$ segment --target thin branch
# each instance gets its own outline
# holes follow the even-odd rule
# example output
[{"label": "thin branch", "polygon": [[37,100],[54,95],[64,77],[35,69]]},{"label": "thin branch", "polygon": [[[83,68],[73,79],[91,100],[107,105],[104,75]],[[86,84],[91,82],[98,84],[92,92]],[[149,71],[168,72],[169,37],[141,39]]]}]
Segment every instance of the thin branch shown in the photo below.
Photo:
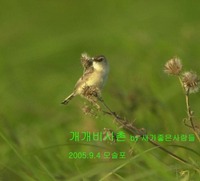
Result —
[{"label": "thin branch", "polygon": [[[185,126],[186,126],[192,129],[199,142],[200,142],[200,138],[197,131],[198,127],[198,126],[195,125],[193,120],[194,116],[193,114],[194,114],[192,110],[191,111],[189,95],[190,95],[190,88],[188,87],[187,89],[185,88],[182,80],[180,76],[178,76],[180,83],[185,93],[186,108],[187,110],[187,118],[184,119],[184,122]],[[185,122],[188,121],[190,122],[190,125]]]},{"label": "thin branch", "polygon": [[188,89],[185,96],[186,102],[186,106],[187,110],[188,120],[190,121],[192,129],[195,131],[195,127],[193,121],[193,112],[192,112],[190,107],[190,103],[189,100],[190,102],[189,97],[189,89]]},{"label": "thin branch", "polygon": [[198,126],[195,125],[193,119],[194,118],[193,114],[194,114],[192,110],[191,111],[190,103],[189,94],[190,96],[189,92],[190,90],[189,88],[186,92],[185,97],[186,103],[187,115],[189,117],[185,119],[190,122],[190,125],[186,124],[185,125],[191,128],[193,132],[200,143],[200,138],[197,131],[198,130]]},{"label": "thin branch", "polygon": [[[140,129],[139,129],[136,127],[131,123],[125,120],[118,115],[109,108],[102,98],[99,98],[99,100],[108,111],[102,111],[105,113],[114,117],[117,123],[119,123],[123,128],[126,131],[131,135],[139,135],[140,137],[144,137],[146,136],[146,132],[144,128]],[[186,160],[173,153],[162,146],[156,142],[151,139],[150,138],[149,143],[150,143],[155,146],[156,146],[161,150],[165,152],[170,155],[170,156],[183,163],[191,166],[196,170],[199,172],[200,172],[200,168],[197,167],[197,166],[190,163]]]}]

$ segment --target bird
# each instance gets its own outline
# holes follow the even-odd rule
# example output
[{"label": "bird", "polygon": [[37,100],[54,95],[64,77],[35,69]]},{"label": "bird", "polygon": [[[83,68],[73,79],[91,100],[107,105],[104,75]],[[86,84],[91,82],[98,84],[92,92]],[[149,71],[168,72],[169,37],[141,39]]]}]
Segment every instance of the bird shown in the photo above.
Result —
[{"label": "bird", "polygon": [[99,91],[100,91],[100,93],[103,88],[107,79],[109,72],[109,65],[107,60],[105,56],[104,55],[100,55],[92,57],[89,56],[85,53],[84,52],[81,56],[81,62],[84,69],[83,74],[79,79],[75,85],[73,92],[60,103],[67,105],[75,96],[80,95],[84,97],[84,93],[85,87],[93,87]]}]

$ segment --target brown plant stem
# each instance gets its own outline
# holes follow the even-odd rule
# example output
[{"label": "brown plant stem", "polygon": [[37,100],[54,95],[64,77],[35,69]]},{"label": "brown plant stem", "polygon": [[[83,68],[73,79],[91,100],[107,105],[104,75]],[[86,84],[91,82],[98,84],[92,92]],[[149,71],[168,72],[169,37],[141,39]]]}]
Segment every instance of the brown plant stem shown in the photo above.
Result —
[{"label": "brown plant stem", "polygon": [[186,102],[186,106],[187,110],[188,120],[190,121],[191,125],[191,126],[195,133],[195,127],[193,121],[193,112],[192,112],[190,107],[190,103],[189,100],[190,102],[189,97],[189,89],[188,89],[185,96]]},{"label": "brown plant stem", "polygon": [[[186,105],[187,115],[188,117],[184,119],[184,124],[188,127],[190,127],[193,131],[195,135],[199,142],[200,142],[200,138],[197,131],[196,132],[196,127],[193,120],[193,111],[191,110],[190,103],[189,94],[190,96],[190,91],[189,87],[187,90],[185,90],[182,80],[180,76],[178,76],[180,83],[184,91],[185,93],[186,91],[185,96]],[[190,123],[190,125],[187,124],[186,121],[189,121]]]},{"label": "brown plant stem", "polygon": [[[190,103],[189,95],[190,93],[190,89],[187,89],[187,91],[184,87],[182,80],[180,76],[178,76],[179,81],[184,91],[185,93],[186,91],[185,96],[186,103],[187,115],[189,117],[184,119],[184,124],[188,127],[190,127],[193,131],[195,135],[199,142],[200,142],[200,138],[197,131],[196,132],[196,127],[193,121],[193,111],[191,110]],[[188,121],[190,122],[190,125],[185,122]]]},{"label": "brown plant stem", "polygon": [[[110,109],[107,105],[102,98],[98,98],[99,100],[108,111],[102,111],[105,113],[114,117],[117,123],[119,123],[123,128],[123,129],[131,135],[139,135],[141,137],[145,137],[146,135],[145,130],[144,128],[140,129],[136,128],[138,127],[133,126],[133,124],[122,118]],[[196,170],[199,172],[200,172],[200,168],[197,167],[197,166],[190,163],[186,160],[173,153],[162,146],[156,142],[151,139],[148,142],[157,147],[161,150],[165,152],[170,155],[170,156],[183,163],[191,166]]]},{"label": "brown plant stem", "polygon": [[186,99],[186,105],[188,118],[186,119],[189,120],[189,121],[191,125],[192,126],[188,126],[191,127],[195,135],[199,142],[200,142],[200,138],[196,130],[193,120],[193,112],[190,107],[190,103],[189,100],[190,102],[189,97],[189,89],[186,93],[185,97]]}]

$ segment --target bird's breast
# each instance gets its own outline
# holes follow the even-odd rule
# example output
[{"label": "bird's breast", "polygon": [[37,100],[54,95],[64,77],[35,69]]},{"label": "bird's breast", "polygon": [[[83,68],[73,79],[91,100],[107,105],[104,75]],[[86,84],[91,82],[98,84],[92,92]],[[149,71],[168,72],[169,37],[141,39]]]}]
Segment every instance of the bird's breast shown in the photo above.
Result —
[{"label": "bird's breast", "polygon": [[102,89],[103,86],[106,78],[106,74],[102,71],[101,72],[95,71],[97,72],[93,72],[86,82],[87,85],[90,86],[96,86],[97,88]]}]

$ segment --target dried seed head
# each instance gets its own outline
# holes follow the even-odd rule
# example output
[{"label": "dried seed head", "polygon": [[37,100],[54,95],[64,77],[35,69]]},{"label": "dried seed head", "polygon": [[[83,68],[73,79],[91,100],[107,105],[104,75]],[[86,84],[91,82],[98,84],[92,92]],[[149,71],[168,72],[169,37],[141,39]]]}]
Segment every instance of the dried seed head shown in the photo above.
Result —
[{"label": "dried seed head", "polygon": [[87,115],[92,113],[92,111],[91,107],[87,106],[89,105],[85,105],[82,107],[82,111]]},{"label": "dried seed head", "polygon": [[91,57],[85,52],[81,54],[81,58],[84,59],[90,59]]},{"label": "dried seed head", "polygon": [[164,72],[170,75],[179,75],[182,69],[182,65],[181,61],[178,57],[174,57],[176,58],[173,58],[168,61],[167,62],[164,67]]},{"label": "dried seed head", "polygon": [[96,118],[98,118],[97,110],[96,107],[92,106],[94,105],[88,105],[90,104],[86,103],[85,104],[82,108],[83,113],[86,115],[92,116]]},{"label": "dried seed head", "polygon": [[197,74],[191,71],[190,72],[186,72],[182,74],[182,80],[183,86],[186,92],[193,93],[195,93],[199,91],[199,83],[200,79],[198,78]]},{"label": "dried seed head", "polygon": [[81,63],[84,69],[85,72],[92,64],[92,60],[90,56],[86,53],[82,53],[81,56],[80,60],[81,58]]},{"label": "dried seed head", "polygon": [[83,89],[82,95],[87,98],[90,99],[91,98],[92,99],[96,99],[100,97],[101,95],[101,91],[95,86],[85,86]]},{"label": "dried seed head", "polygon": [[82,94],[80,94],[84,97],[90,102],[94,105],[95,105],[98,110],[100,109],[100,106],[98,104],[98,100],[102,99],[101,98],[101,91],[95,86],[85,86],[83,89]]}]

